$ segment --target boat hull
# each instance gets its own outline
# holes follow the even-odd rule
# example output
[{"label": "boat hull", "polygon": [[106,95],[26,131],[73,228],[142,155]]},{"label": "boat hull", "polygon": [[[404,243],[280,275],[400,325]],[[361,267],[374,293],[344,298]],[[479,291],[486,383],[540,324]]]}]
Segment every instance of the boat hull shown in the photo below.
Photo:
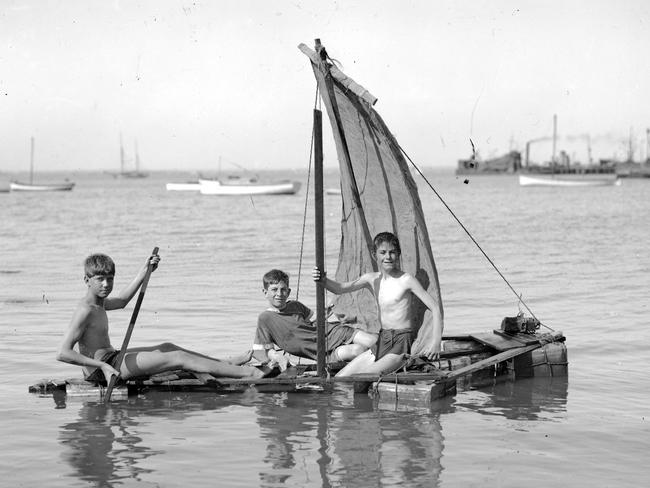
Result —
[{"label": "boat hull", "polygon": [[218,180],[212,180],[200,179],[200,193],[206,195],[222,195],[226,196],[239,195],[273,195],[294,194],[298,192],[301,186],[301,182],[291,181],[283,181],[272,183],[240,183],[236,184],[224,183]]},{"label": "boat hull", "polygon": [[620,185],[620,180],[615,174],[607,175],[600,174],[594,175],[568,175],[529,176],[531,175],[519,175],[519,182],[520,186],[553,186],[576,187],[599,186],[611,186]]},{"label": "boat hull", "polygon": [[166,190],[171,191],[199,191],[201,187],[200,183],[196,182],[189,182],[185,183],[166,183]]},{"label": "boat hull", "polygon": [[24,183],[12,181],[10,184],[10,190],[13,191],[69,191],[73,189],[76,183],[71,182],[56,184],[34,184]]}]

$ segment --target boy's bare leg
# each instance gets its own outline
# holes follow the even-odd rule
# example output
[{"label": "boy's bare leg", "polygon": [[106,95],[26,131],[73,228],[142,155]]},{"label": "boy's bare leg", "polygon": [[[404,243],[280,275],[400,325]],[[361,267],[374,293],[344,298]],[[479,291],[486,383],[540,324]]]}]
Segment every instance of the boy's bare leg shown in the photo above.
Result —
[{"label": "boy's bare leg", "polygon": [[246,351],[246,352],[236,356],[234,356],[227,358],[227,362],[237,365],[242,365],[250,361],[253,357],[254,350],[250,350]]},{"label": "boy's bare leg", "polygon": [[352,343],[360,345],[367,349],[371,348],[376,342],[378,338],[378,334],[368,332],[361,330],[356,330]]},{"label": "boy's bare leg", "polygon": [[404,354],[394,354],[390,353],[375,361],[375,357],[372,351],[368,350],[355,358],[347,365],[336,374],[336,376],[348,376],[359,373],[381,374],[396,371],[404,362]]},{"label": "boy's bare leg", "polygon": [[330,356],[330,361],[349,361],[355,358],[367,350],[368,348],[363,346],[359,344],[348,344],[337,347]]},{"label": "boy's bare leg", "polygon": [[265,374],[257,368],[250,366],[243,366],[237,365],[181,348],[171,343],[165,343],[157,346],[136,348],[129,349],[125,355],[120,371],[122,378],[127,379],[131,377],[150,375],[177,369],[206,373],[219,377],[246,378],[244,377],[259,378]]}]

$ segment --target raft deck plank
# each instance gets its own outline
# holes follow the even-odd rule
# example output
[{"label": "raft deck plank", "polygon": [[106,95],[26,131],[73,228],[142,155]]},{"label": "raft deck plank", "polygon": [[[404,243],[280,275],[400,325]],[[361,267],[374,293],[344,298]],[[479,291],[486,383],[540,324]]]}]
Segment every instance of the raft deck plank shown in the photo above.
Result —
[{"label": "raft deck plank", "polygon": [[[507,350],[521,347],[527,345],[517,338],[510,336],[506,336],[490,332],[474,334],[471,337],[479,342],[488,346],[500,352],[502,352]],[[539,343],[539,340],[533,337],[533,343]]]}]

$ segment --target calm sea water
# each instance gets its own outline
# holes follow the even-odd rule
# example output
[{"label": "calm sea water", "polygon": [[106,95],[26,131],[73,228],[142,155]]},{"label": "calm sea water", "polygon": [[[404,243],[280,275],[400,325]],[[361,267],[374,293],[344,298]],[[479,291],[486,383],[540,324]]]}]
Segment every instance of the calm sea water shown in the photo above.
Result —
[{"label": "calm sea water", "polygon": [[[70,399],[63,405],[27,392],[27,387],[41,379],[81,376],[76,367],[54,361],[55,351],[78,299],[84,294],[82,260],[90,252],[106,252],[117,262],[116,289],[127,284],[155,246],[160,246],[161,266],[152,276],[131,342],[133,346],[168,341],[222,358],[244,351],[252,341],[257,313],[264,307],[260,275],[275,266],[291,273],[293,292],[310,305],[315,296],[309,274],[313,261],[312,213],[305,224],[304,257],[300,267],[305,186],[297,196],[224,198],[165,191],[166,181],[183,181],[187,175],[156,174],[139,181],[117,180],[101,174],[74,175],[77,186],[71,193],[0,193],[0,355],[0,433],[4,442],[0,462],[0,486],[49,487],[123,486],[334,487],[420,486],[463,487],[638,487],[647,484],[650,443],[648,366],[650,362],[649,292],[650,288],[650,180],[626,180],[619,188],[520,188],[513,177],[474,177],[468,184],[446,172],[428,174],[439,192],[541,321],[566,335],[570,362],[568,379],[527,380],[459,393],[428,408],[387,404],[341,389],[333,393],[267,394],[153,394],[103,405],[94,401]],[[498,327],[502,318],[518,312],[517,299],[436,198],[418,179],[442,287],[446,333],[480,332]],[[339,196],[326,196],[327,262],[333,270],[338,246]],[[110,313],[113,342],[121,343],[133,307]],[[276,173],[280,176],[306,180],[303,173]],[[337,186],[336,175],[329,175],[327,186]]]}]

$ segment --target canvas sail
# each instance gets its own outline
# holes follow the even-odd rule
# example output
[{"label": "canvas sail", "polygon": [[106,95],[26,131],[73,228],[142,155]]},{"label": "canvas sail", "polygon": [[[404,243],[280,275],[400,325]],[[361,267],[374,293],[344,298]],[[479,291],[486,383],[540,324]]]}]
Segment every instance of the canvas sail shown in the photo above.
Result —
[{"label": "canvas sail", "polygon": [[[324,48],[317,43],[317,52],[302,44],[298,47],[310,58],[321,96],[331,123],[339,160],[342,200],[341,241],[335,280],[342,282],[353,280],[364,273],[378,270],[371,254],[373,237],[379,232],[388,231],[398,235],[402,251],[401,264],[403,270],[415,276],[438,304],[441,318],[442,306],[438,278],[422,209],[416,185],[396,141],[373,106],[376,100],[369,92],[349,78],[328,61]],[[374,297],[367,289],[338,296],[334,299],[334,312],[356,317],[370,331],[378,331],[380,326]],[[415,298],[417,339],[411,350],[416,355],[431,338],[432,330],[431,312]]]}]

